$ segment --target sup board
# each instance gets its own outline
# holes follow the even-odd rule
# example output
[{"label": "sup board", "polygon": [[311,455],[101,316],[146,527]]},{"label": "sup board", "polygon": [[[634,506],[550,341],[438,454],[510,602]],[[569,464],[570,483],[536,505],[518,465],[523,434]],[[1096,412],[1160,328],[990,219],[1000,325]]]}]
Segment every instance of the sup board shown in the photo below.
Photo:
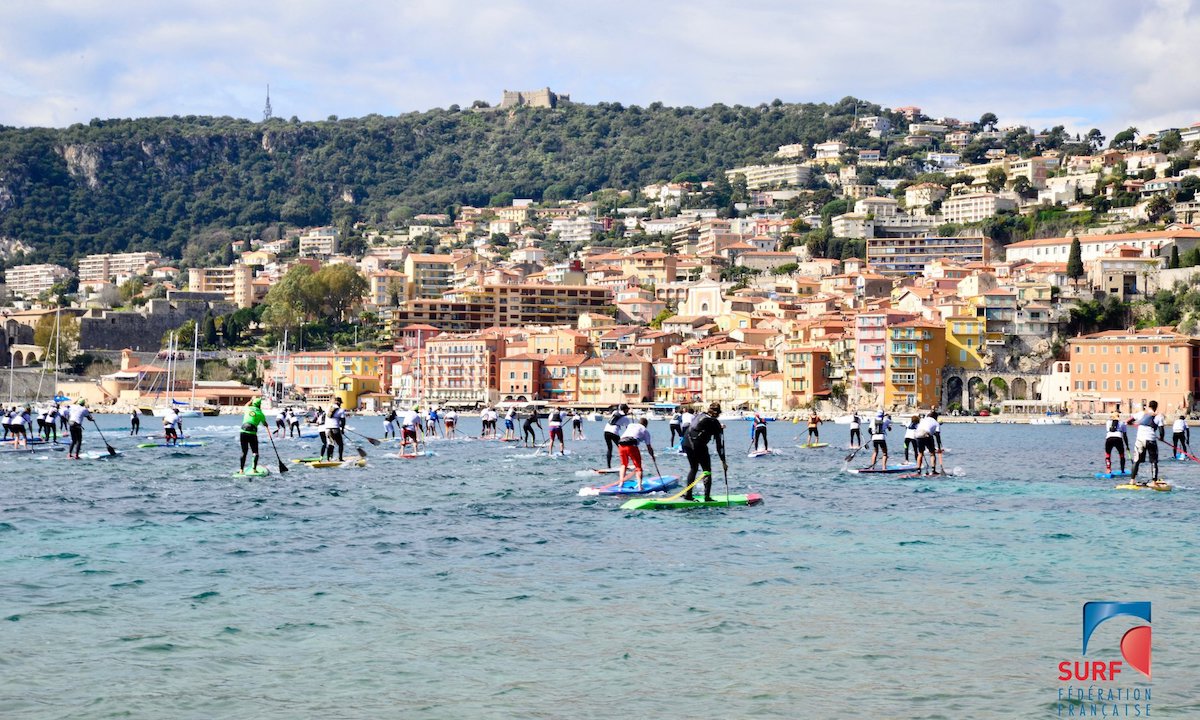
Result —
[{"label": "sup board", "polygon": [[0,448],[0,453],[10,454],[13,453],[32,453],[50,451],[61,451],[66,449],[66,445],[56,444],[35,444],[27,446],[7,447]]},{"label": "sup board", "polygon": [[1153,490],[1163,492],[1170,492],[1174,487],[1169,483],[1165,481],[1161,481],[1146,485],[1142,485],[1134,483],[1117,484],[1114,488],[1120,490]]},{"label": "sup board", "polygon": [[141,443],[136,446],[139,448],[172,448],[181,447],[185,448],[202,447],[207,443],[201,442],[179,442],[172,445],[164,442],[152,442],[150,443]]},{"label": "sup board", "polygon": [[581,496],[612,495],[637,495],[668,490],[678,485],[678,478],[674,476],[663,476],[661,477],[647,477],[643,479],[642,489],[638,491],[636,478],[626,480],[622,483],[611,483],[606,485],[582,487],[577,493]]},{"label": "sup board", "polygon": [[341,461],[334,460],[328,461],[323,461],[319,460],[314,462],[306,463],[309,467],[318,469],[335,468],[344,466],[355,467],[363,467],[367,464],[365,459],[360,458],[355,460]]},{"label": "sup board", "polygon": [[123,455],[120,451],[116,451],[115,455],[111,455],[107,452],[88,451],[88,452],[83,453],[81,457],[92,460],[104,460],[117,458]]},{"label": "sup board", "polygon": [[701,498],[691,501],[685,500],[681,497],[673,499],[634,498],[622,504],[621,508],[628,510],[663,509],[697,508],[702,507],[724,507],[734,505],[757,505],[763,502],[762,496],[755,493],[741,495],[713,495],[712,502],[704,502]]},{"label": "sup board", "polygon": [[598,474],[615,474],[620,472],[620,468],[597,468],[592,470],[593,473]]},{"label": "sup board", "polygon": [[232,473],[232,477],[262,477],[270,474],[266,467],[261,467],[248,469]]},{"label": "sup board", "polygon": [[814,449],[827,447],[829,443],[821,442],[815,443],[807,443],[798,445],[797,447],[804,448]]},{"label": "sup board", "polygon": [[425,451],[421,451],[414,453],[394,454],[390,454],[387,456],[400,459],[414,459],[426,457],[429,454]]},{"label": "sup board", "polygon": [[294,460],[291,462],[297,463],[304,464],[320,462],[325,459],[322,457],[313,457],[309,458],[292,459]]},{"label": "sup board", "polygon": [[916,464],[904,464],[902,465],[895,465],[891,466],[886,469],[878,468],[862,468],[850,469],[849,472],[860,474],[885,474],[908,473],[916,469]]},{"label": "sup board", "polygon": [[778,451],[772,450],[760,450],[758,451],[754,451],[747,454],[747,457],[752,458],[759,458],[774,455],[778,455],[782,454]]},{"label": "sup board", "polygon": [[1110,472],[1101,472],[1095,473],[1095,479],[1113,479],[1121,477],[1126,477],[1130,475],[1129,471],[1114,470]]}]

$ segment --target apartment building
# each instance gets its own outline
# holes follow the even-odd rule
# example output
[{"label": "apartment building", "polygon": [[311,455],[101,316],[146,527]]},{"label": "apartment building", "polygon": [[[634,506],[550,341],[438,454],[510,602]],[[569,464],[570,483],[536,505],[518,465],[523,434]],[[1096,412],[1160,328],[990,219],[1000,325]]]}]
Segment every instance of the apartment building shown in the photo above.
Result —
[{"label": "apartment building", "polygon": [[479,333],[468,335],[440,335],[427,341],[420,364],[414,370],[422,396],[427,401],[449,406],[469,407],[491,405],[499,400],[500,359],[505,355],[505,339],[497,333]]},{"label": "apartment building", "polygon": [[364,404],[365,396],[391,394],[394,366],[402,357],[400,353],[355,352],[295,352],[282,358],[270,357],[262,358],[272,362],[272,369],[267,371],[268,379],[291,387],[314,403],[330,402],[335,396],[342,399],[344,407],[352,409]]},{"label": "apartment building", "polygon": [[748,190],[763,190],[777,187],[798,186],[804,185],[808,180],[810,173],[810,166],[797,164],[763,166],[759,165],[741,167],[726,171],[727,177],[732,183],[738,174],[744,176]]},{"label": "apartment building", "polygon": [[312,228],[299,236],[299,257],[310,257],[327,258],[338,253],[339,244],[338,232],[336,228],[328,227]]},{"label": "apartment building", "polygon": [[[1122,246],[1136,248],[1142,256],[1151,257],[1169,255],[1171,245],[1177,246],[1181,255],[1200,245],[1200,231],[1185,226],[1164,230],[1080,236],[1081,258],[1085,263],[1112,253]],[[1007,261],[1027,260],[1031,262],[1068,262],[1073,237],[1060,237],[1028,240],[1012,243],[1005,247],[1005,257]]]},{"label": "apartment building", "polygon": [[921,275],[929,265],[939,260],[945,259],[962,264],[977,262],[990,262],[997,247],[992,239],[980,236],[968,237],[945,237],[927,236],[912,238],[868,238],[866,243],[867,249],[867,260],[872,269],[884,275]]},{"label": "apartment building", "polygon": [[80,285],[92,284],[115,283],[122,282],[134,276],[148,273],[153,267],[161,262],[162,256],[157,252],[132,252],[128,253],[88,255],[78,261]]},{"label": "apartment building", "polygon": [[575,217],[573,218],[561,218],[552,220],[550,227],[550,233],[557,233],[561,242],[582,244],[590,242],[594,234],[604,230],[604,225],[588,217]]},{"label": "apartment building", "polygon": [[188,268],[188,291],[193,292],[218,293],[240,308],[250,308],[262,298],[256,298],[253,285],[254,271],[252,265],[236,264],[228,267]]},{"label": "apartment building", "polygon": [[25,298],[35,298],[42,293],[48,291],[55,284],[69,278],[74,274],[68,269],[62,266],[51,264],[34,264],[9,267],[4,273],[4,281],[7,288],[14,295]]},{"label": "apartment building", "polygon": [[993,216],[1002,211],[1015,211],[1017,207],[1017,200],[994,193],[970,193],[948,197],[944,200],[941,207],[941,214],[944,222],[961,224],[978,222]]},{"label": "apartment building", "polygon": [[965,315],[958,314],[945,317],[946,366],[964,370],[982,370],[986,365],[983,357],[986,347],[985,320],[975,315]]},{"label": "apartment building", "polygon": [[815,401],[828,397],[831,391],[830,369],[831,353],[827,347],[807,344],[797,341],[789,341],[777,348],[776,353],[779,370],[782,376],[782,409],[788,411],[812,405]]},{"label": "apartment building", "polygon": [[910,408],[925,408],[939,405],[941,401],[941,376],[946,357],[945,325],[921,318],[891,324],[887,329],[888,349],[884,400],[885,406],[902,406]]},{"label": "apartment building", "polygon": [[453,255],[443,254],[409,254],[405,259],[404,274],[408,283],[407,298],[428,299],[439,298],[452,287],[456,268],[456,259]]},{"label": "apartment building", "polygon": [[1194,411],[1196,398],[1200,398],[1200,339],[1182,334],[1169,327],[1157,327],[1131,331],[1121,330],[1102,332],[1069,339],[1069,348],[1071,379],[1070,408],[1077,413],[1133,412],[1149,401],[1157,400],[1160,410],[1170,418]]},{"label": "apartment building", "polygon": [[886,376],[886,360],[888,352],[888,327],[897,323],[915,319],[916,315],[897,311],[884,310],[859,313],[855,318],[854,330],[855,346],[855,375],[860,387],[876,390],[883,388]]},{"label": "apartment building", "polygon": [[511,284],[461,288],[438,299],[416,299],[408,301],[391,313],[394,328],[416,323],[426,324],[448,331],[476,331],[499,326],[511,327],[567,325],[575,324],[582,313],[603,313],[611,307],[611,291],[605,287],[562,285]]}]

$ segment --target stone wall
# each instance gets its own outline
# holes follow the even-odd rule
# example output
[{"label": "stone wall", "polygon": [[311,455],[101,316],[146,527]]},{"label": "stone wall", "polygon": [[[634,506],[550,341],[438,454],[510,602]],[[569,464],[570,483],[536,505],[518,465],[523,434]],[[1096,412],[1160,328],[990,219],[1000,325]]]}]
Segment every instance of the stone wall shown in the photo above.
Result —
[{"label": "stone wall", "polygon": [[206,314],[219,315],[231,312],[233,308],[227,303],[215,303],[174,299],[166,300],[159,299],[150,301],[143,311],[110,311],[102,313],[99,317],[84,317],[80,319],[80,349],[84,351],[93,350],[119,350],[125,348],[143,352],[156,351],[162,347],[164,334],[190,320],[201,322]]}]

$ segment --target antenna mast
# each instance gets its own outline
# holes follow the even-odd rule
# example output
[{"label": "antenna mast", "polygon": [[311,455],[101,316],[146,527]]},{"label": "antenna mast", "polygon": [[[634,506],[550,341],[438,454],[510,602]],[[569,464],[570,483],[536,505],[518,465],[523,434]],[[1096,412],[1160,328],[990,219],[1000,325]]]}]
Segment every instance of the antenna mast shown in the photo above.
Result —
[{"label": "antenna mast", "polygon": [[270,120],[273,116],[269,92],[269,83],[267,86],[267,91],[266,100],[263,112],[263,121],[265,122]]}]

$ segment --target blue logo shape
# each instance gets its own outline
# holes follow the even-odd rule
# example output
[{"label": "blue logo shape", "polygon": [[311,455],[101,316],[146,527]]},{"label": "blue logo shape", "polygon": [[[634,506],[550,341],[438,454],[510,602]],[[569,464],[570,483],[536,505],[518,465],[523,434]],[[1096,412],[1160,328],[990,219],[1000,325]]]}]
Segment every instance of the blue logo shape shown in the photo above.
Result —
[{"label": "blue logo shape", "polygon": [[1089,638],[1098,625],[1109,619],[1124,615],[1132,616],[1151,623],[1151,603],[1147,601],[1127,602],[1094,601],[1083,604],[1083,635],[1082,654],[1086,655]]}]

